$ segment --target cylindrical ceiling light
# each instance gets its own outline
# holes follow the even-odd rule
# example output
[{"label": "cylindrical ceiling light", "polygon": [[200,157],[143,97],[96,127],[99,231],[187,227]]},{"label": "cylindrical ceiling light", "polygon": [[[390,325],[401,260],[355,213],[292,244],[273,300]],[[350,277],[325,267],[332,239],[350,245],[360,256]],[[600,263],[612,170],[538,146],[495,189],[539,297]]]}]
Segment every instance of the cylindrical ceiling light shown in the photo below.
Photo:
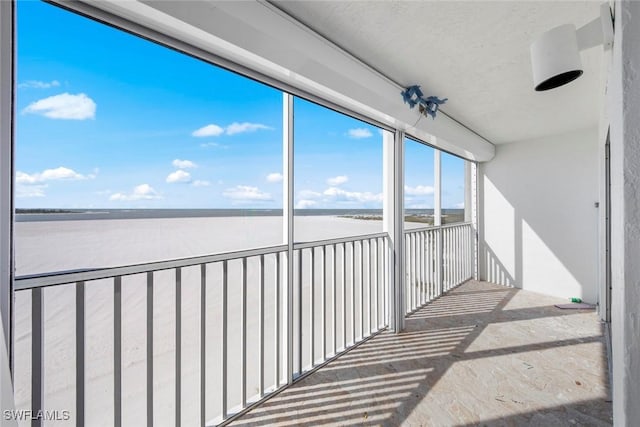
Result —
[{"label": "cylindrical ceiling light", "polygon": [[565,24],[552,29],[544,33],[531,44],[531,53],[535,91],[543,91],[555,88],[571,82],[583,74],[576,33],[576,27],[572,24]]},{"label": "cylindrical ceiling light", "polygon": [[603,45],[605,49],[610,49],[613,43],[613,22],[610,8],[607,3],[603,3],[600,8],[600,16],[578,29],[572,24],[567,24],[556,27],[540,35],[531,45],[531,56],[534,86],[536,91],[546,91],[566,84],[578,78],[583,74],[583,70],[580,58],[580,51],[599,45]]}]

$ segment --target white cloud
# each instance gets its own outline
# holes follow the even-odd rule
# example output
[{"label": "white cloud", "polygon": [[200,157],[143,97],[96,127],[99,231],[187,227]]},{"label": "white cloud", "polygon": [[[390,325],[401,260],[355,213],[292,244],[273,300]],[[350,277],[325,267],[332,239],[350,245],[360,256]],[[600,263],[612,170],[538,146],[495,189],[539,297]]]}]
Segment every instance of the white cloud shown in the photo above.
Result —
[{"label": "white cloud", "polygon": [[45,89],[55,87],[59,87],[60,83],[56,80],[54,80],[50,82],[39,81],[35,80],[30,80],[25,82],[18,84],[18,88],[28,88]]},{"label": "white cloud", "polygon": [[116,193],[111,195],[109,199],[112,201],[128,201],[145,200],[160,199],[161,197],[150,185],[146,184],[142,184],[135,187],[132,192],[128,194],[120,193]]},{"label": "white cloud", "polygon": [[192,136],[197,137],[201,137],[218,136],[224,133],[224,129],[216,124],[209,124],[192,132]]},{"label": "white cloud", "polygon": [[183,170],[178,170],[176,171],[171,173],[167,176],[166,181],[168,183],[184,183],[192,181],[191,180],[191,174]]},{"label": "white cloud", "polygon": [[317,205],[317,202],[313,200],[303,199],[297,202],[295,206],[298,209],[307,209]]},{"label": "white cloud", "polygon": [[370,202],[380,202],[384,199],[382,193],[375,194],[370,192],[352,192],[348,191],[335,187],[330,187],[323,192],[323,195],[328,197],[332,201],[359,202],[363,203]]},{"label": "white cloud", "polygon": [[282,182],[283,178],[283,176],[281,173],[275,172],[267,175],[266,179],[268,180],[266,181],[273,183]]},{"label": "white cloud", "polygon": [[197,166],[195,163],[189,160],[185,160],[175,159],[172,163],[173,166],[179,169],[181,169],[196,168]]},{"label": "white cloud", "polygon": [[407,195],[414,196],[429,195],[434,194],[434,189],[432,186],[418,185],[415,187],[405,186],[405,194]]},{"label": "white cloud", "polygon": [[320,198],[322,195],[322,193],[317,192],[310,190],[302,190],[298,192],[298,196],[302,199],[311,199]]},{"label": "white cloud", "polygon": [[16,184],[16,197],[21,198],[44,197],[45,195],[44,189],[48,186],[46,184],[32,185]]},{"label": "white cloud", "polygon": [[241,185],[237,185],[237,187],[229,188],[223,191],[223,196],[232,199],[242,201],[252,201],[271,200],[271,195],[267,193],[261,191],[256,187]]},{"label": "white cloud", "polygon": [[206,187],[211,185],[212,184],[208,181],[204,180],[196,180],[191,184],[195,187]]},{"label": "white cloud", "polygon": [[82,180],[95,178],[95,174],[83,175],[78,173],[71,169],[62,166],[54,169],[47,169],[39,173],[29,174],[19,171],[16,172],[16,183],[21,184],[38,184],[46,181],[63,180]]},{"label": "white cloud", "polygon": [[95,119],[96,103],[84,93],[73,95],[68,93],[64,93],[36,101],[32,103],[23,110],[23,113],[30,113],[42,115],[49,118],[56,119],[69,119],[74,120]]},{"label": "white cloud", "polygon": [[464,207],[464,202],[460,202],[460,203],[455,204],[455,208],[460,209],[464,209],[465,205]]},{"label": "white cloud", "polygon": [[348,182],[348,176],[344,175],[334,177],[326,179],[326,183],[330,186],[335,186],[343,184],[347,182]]},{"label": "white cloud", "polygon": [[228,135],[233,135],[243,133],[254,132],[258,130],[267,130],[272,128],[263,124],[258,123],[244,122],[240,123],[238,122],[234,122],[226,127],[224,127],[214,124],[207,125],[192,132],[192,136],[199,137],[221,136],[224,132]]},{"label": "white cloud", "polygon": [[265,125],[257,123],[243,122],[241,123],[235,122],[230,125],[226,127],[226,135],[232,135],[242,133],[253,132],[258,130],[262,130],[271,129],[271,128]]},{"label": "white cloud", "polygon": [[347,133],[350,138],[359,139],[368,138],[374,135],[372,133],[369,129],[365,128],[355,128],[353,129],[349,129]]},{"label": "white cloud", "polygon": [[296,208],[302,209],[321,205],[325,206],[337,203],[346,204],[352,204],[357,203],[361,204],[378,205],[383,199],[383,193],[378,193],[349,191],[336,187],[329,187],[321,193],[311,190],[302,190],[297,193],[298,202],[296,204]]}]

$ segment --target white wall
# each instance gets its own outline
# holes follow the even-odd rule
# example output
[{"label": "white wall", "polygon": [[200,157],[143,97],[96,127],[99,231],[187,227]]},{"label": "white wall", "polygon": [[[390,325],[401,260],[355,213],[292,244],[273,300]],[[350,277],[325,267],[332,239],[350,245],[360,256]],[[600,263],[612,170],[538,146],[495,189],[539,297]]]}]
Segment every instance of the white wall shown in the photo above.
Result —
[{"label": "white wall", "polygon": [[611,126],[611,204],[612,314],[611,318],[612,348],[614,425],[619,426],[640,427],[640,120],[640,50],[638,44],[640,40],[640,1],[615,2],[615,34],[612,67],[608,86],[610,98],[608,103]]},{"label": "white wall", "polygon": [[578,297],[594,304],[598,298],[598,209],[594,205],[599,196],[598,177],[598,130],[595,128],[574,133],[497,146],[496,156],[492,161],[481,164],[479,178],[481,219],[480,226],[480,279],[563,298]]}]

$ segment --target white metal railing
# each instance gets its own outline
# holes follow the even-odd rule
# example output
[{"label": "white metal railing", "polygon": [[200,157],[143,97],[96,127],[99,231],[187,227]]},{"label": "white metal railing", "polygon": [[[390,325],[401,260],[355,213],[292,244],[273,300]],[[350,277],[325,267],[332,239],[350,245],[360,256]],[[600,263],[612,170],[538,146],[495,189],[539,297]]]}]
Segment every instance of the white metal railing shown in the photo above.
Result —
[{"label": "white metal railing", "polygon": [[445,292],[473,277],[474,245],[472,223],[463,223],[443,226],[421,228],[405,230],[405,299],[405,312],[409,314],[441,295]]},{"label": "white metal railing", "polygon": [[[286,385],[288,378],[297,379],[349,348],[385,328],[388,321],[388,295],[390,276],[390,247],[387,232],[369,235],[294,244],[293,252],[294,276],[287,279],[287,245],[220,254],[111,268],[20,277],[15,280],[16,295],[30,294],[31,315],[29,330],[19,332],[31,336],[30,357],[30,408],[34,413],[48,409],[44,389],[46,378],[45,338],[47,317],[44,310],[50,288],[75,287],[75,295],[65,308],[75,312],[73,339],[56,344],[75,348],[75,357],[56,369],[67,369],[75,386],[75,410],[72,418],[78,426],[87,425],[87,363],[94,355],[88,354],[87,337],[103,334],[102,330],[92,330],[87,324],[87,292],[111,285],[113,298],[112,323],[108,329],[113,331],[113,361],[110,370],[113,380],[113,425],[123,425],[124,369],[134,369],[122,361],[126,353],[124,335],[131,328],[123,314],[123,307],[136,298],[123,297],[125,288],[137,294],[141,302],[134,310],[144,310],[145,366],[146,390],[138,395],[126,392],[127,399],[141,399],[146,410],[147,426],[154,425],[154,393],[168,393],[157,385],[172,376],[175,425],[182,425],[182,413],[199,409],[199,425],[222,423]],[[173,288],[174,373],[154,369],[154,336],[161,336],[164,323],[155,321],[161,301],[153,293],[167,286]],[[191,402],[181,397],[187,391],[182,380],[184,349],[183,333],[190,331],[182,324],[186,312],[197,311],[199,319],[198,371],[199,379],[197,390],[187,390],[199,394],[199,402]],[[197,294],[195,306],[182,298],[187,287]],[[217,370],[216,384],[207,384],[210,370]],[[218,309],[212,311],[209,293],[214,294]],[[293,281],[293,294],[288,294],[288,281]],[[257,329],[257,337],[248,340],[248,329],[252,336]],[[293,322],[288,322],[287,313],[293,313]],[[16,382],[25,383],[25,378],[15,378]],[[285,359],[292,353],[292,364]],[[239,346],[230,344],[239,340]],[[293,372],[285,372],[290,366]]]}]

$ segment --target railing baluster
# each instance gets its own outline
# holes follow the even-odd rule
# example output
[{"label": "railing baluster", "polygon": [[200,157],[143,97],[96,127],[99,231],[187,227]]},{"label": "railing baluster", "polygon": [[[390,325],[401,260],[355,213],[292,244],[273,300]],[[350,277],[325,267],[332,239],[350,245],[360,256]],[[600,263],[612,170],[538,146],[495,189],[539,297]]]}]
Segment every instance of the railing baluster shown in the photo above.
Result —
[{"label": "railing baluster", "polygon": [[228,339],[228,327],[227,323],[228,317],[228,261],[224,260],[222,266],[222,327],[222,362],[221,366],[222,370],[222,374],[221,383],[222,383],[221,392],[222,419],[225,420],[228,416],[227,399],[227,373]]},{"label": "railing baluster", "polygon": [[347,341],[346,337],[347,327],[347,314],[346,291],[346,279],[347,275],[346,254],[346,243],[343,243],[342,260],[342,268],[343,272],[342,279],[342,302],[343,314],[342,318],[343,328],[343,349],[347,349]]},{"label": "railing baluster", "polygon": [[85,282],[77,282],[76,285],[76,426],[83,426],[85,423],[85,335]]},{"label": "railing baluster", "polygon": [[204,426],[206,421],[206,264],[201,264],[200,267],[200,425]]},{"label": "railing baluster", "polygon": [[315,364],[315,276],[315,248],[311,248],[310,253],[310,318],[311,316],[310,324],[310,365],[312,369]]},{"label": "railing baluster", "polygon": [[302,299],[303,291],[302,283],[303,279],[302,265],[303,255],[303,249],[298,250],[298,320],[298,374],[301,375],[303,371],[303,330],[302,326],[303,320],[303,297]]},{"label": "railing baluster", "polygon": [[326,359],[327,336],[326,329],[326,312],[327,272],[326,246],[324,244],[322,247],[322,259],[321,266],[322,280],[321,317],[322,351],[322,360]]},{"label": "railing baluster", "polygon": [[424,232],[419,232],[418,235],[419,257],[420,261],[419,263],[420,267],[420,284],[419,291],[420,295],[419,300],[419,305],[422,306],[425,302],[425,269],[424,265],[425,261]]},{"label": "railing baluster", "polygon": [[378,305],[378,298],[380,290],[380,247],[378,244],[378,239],[375,239],[375,255],[376,285],[376,289],[374,301],[373,305],[374,305],[376,309],[375,316],[375,322],[376,320],[375,328],[376,332],[380,327],[380,308]]},{"label": "railing baluster", "polygon": [[280,260],[281,256],[281,252],[275,253],[275,328],[275,360],[274,358],[275,366],[275,388],[278,389],[280,385],[280,353],[281,345],[280,339],[281,319],[280,306],[281,300],[280,301],[281,276],[281,264]]},{"label": "railing baluster", "polygon": [[333,306],[332,304],[333,318],[333,354],[337,354],[337,294],[336,290],[337,286],[337,253],[336,244],[333,244],[333,260],[332,288]]},{"label": "railing baluster", "polygon": [[121,276],[114,277],[114,427],[120,427],[122,423],[121,401],[122,397],[121,389],[122,381],[122,375],[121,371],[122,367],[122,353],[121,349],[122,343],[122,314],[121,305],[122,301],[121,284]]},{"label": "railing baluster", "polygon": [[365,269],[364,264],[364,240],[360,240],[360,265],[361,269],[360,276],[360,298],[359,303],[360,307],[361,339],[365,338],[364,319],[364,273]]},{"label": "railing baluster", "polygon": [[375,274],[374,255],[374,250],[373,246],[372,239],[368,239],[369,251],[368,250],[369,262],[368,299],[369,325],[369,334],[373,333],[373,285]]},{"label": "railing baluster", "polygon": [[260,255],[259,260],[259,302],[260,300],[259,309],[259,386],[259,394],[260,398],[264,397],[265,385],[264,349],[265,345],[264,339],[265,331],[265,290],[264,288],[265,274],[264,255]]},{"label": "railing baluster", "polygon": [[351,264],[351,291],[352,313],[352,343],[355,344],[356,342],[356,314],[355,291],[356,263],[355,246],[355,242],[351,242],[351,253],[352,257]]},{"label": "railing baluster", "polygon": [[247,368],[247,258],[243,256],[242,261],[241,310],[241,407],[245,409],[247,400],[247,374],[246,376]]},{"label": "railing baluster", "polygon": [[[42,288],[34,288],[32,291],[32,310],[31,314],[32,320],[32,348],[31,355],[32,359],[31,380],[31,408],[34,414],[43,409],[44,400],[43,379],[44,370],[43,361],[44,333],[43,312],[44,310],[42,298]],[[42,421],[38,419],[33,419],[31,423],[32,427],[39,427]]]},{"label": "railing baluster", "polygon": [[154,404],[153,399],[154,395],[153,391],[153,369],[154,365],[153,360],[153,339],[154,331],[153,326],[154,288],[154,272],[147,272],[147,293],[146,310],[147,332],[147,345],[146,349],[147,367],[146,377],[147,397],[147,427],[153,427],[153,410]]},{"label": "railing baluster", "polygon": [[181,316],[182,306],[181,302],[182,292],[182,272],[180,267],[175,269],[176,276],[175,279],[176,283],[175,294],[175,323],[175,345],[176,347],[175,362],[175,422],[177,427],[181,426],[181,358],[182,354],[181,327]]},{"label": "railing baluster", "polygon": [[389,243],[387,238],[383,238],[383,247],[384,277],[384,282],[382,298],[383,298],[383,322],[386,327],[389,324],[388,317],[388,309],[387,298],[389,290]]}]

